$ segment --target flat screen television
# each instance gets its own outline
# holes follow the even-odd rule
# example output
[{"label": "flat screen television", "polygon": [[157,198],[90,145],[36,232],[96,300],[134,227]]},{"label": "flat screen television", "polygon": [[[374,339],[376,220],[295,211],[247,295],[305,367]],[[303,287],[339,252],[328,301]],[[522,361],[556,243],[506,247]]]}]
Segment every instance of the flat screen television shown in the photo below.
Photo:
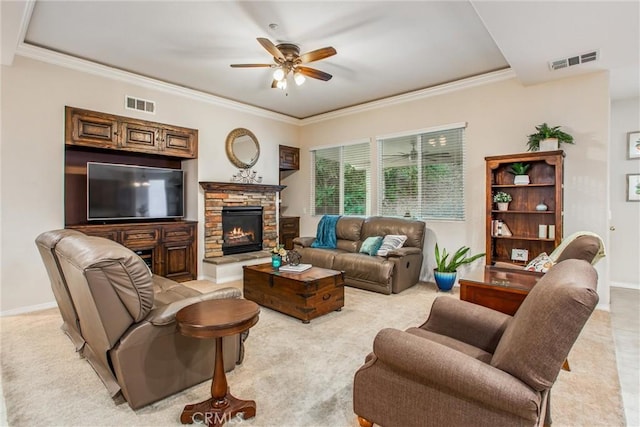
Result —
[{"label": "flat screen television", "polygon": [[180,218],[184,217],[184,171],[177,169],[173,169],[92,162],[87,162],[87,217],[88,221],[107,220],[146,219],[159,219]]}]

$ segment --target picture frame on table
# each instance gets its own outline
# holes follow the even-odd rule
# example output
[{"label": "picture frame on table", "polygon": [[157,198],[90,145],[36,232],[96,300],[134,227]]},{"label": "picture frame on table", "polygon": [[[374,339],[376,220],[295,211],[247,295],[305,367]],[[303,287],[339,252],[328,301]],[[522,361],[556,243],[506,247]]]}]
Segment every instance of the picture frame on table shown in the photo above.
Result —
[{"label": "picture frame on table", "polygon": [[640,159],[640,131],[637,131],[628,133],[627,152],[627,159]]},{"label": "picture frame on table", "polygon": [[627,174],[627,192],[626,190],[627,197],[626,201],[640,202],[640,174]]}]

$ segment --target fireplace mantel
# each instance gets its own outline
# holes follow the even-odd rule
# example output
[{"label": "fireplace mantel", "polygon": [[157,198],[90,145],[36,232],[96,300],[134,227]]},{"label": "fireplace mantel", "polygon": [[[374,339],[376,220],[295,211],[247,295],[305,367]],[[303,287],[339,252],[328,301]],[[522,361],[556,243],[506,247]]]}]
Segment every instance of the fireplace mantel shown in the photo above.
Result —
[{"label": "fireplace mantel", "polygon": [[281,185],[255,184],[250,184],[230,182],[199,182],[200,186],[206,191],[225,192],[256,192],[263,193],[272,192],[274,193],[282,191],[287,186]]}]

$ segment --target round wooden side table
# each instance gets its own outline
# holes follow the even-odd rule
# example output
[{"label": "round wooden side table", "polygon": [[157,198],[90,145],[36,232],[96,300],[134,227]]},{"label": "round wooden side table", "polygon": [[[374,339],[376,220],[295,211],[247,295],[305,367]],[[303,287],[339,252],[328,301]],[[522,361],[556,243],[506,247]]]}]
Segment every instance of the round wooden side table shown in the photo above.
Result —
[{"label": "round wooden side table", "polygon": [[256,413],[256,403],[252,400],[241,400],[230,394],[225,374],[222,347],[223,337],[244,332],[258,322],[260,309],[256,303],[243,299],[222,299],[202,301],[183,308],[177,312],[176,319],[179,332],[184,335],[196,338],[215,338],[216,343],[215,356],[215,365],[211,388],[211,398],[195,404],[186,405],[179,420],[184,424],[191,424],[195,422],[201,422],[208,426],[222,426],[225,422],[230,420],[237,414],[242,412],[245,419],[254,417]]}]

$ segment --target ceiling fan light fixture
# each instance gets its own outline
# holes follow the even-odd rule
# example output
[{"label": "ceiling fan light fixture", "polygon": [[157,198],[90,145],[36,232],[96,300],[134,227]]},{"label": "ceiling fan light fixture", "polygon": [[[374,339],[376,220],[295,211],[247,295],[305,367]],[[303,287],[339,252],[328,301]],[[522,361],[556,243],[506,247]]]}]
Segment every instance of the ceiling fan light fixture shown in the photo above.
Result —
[{"label": "ceiling fan light fixture", "polygon": [[287,87],[287,83],[286,79],[282,79],[277,82],[276,86],[278,89],[285,90]]},{"label": "ceiling fan light fixture", "polygon": [[305,82],[306,78],[305,77],[301,72],[297,71],[294,74],[294,78],[296,85],[300,86],[301,85]]},{"label": "ceiling fan light fixture", "polygon": [[286,74],[282,68],[278,68],[274,71],[273,76],[273,78],[278,81],[280,82],[281,81],[284,79]]}]

